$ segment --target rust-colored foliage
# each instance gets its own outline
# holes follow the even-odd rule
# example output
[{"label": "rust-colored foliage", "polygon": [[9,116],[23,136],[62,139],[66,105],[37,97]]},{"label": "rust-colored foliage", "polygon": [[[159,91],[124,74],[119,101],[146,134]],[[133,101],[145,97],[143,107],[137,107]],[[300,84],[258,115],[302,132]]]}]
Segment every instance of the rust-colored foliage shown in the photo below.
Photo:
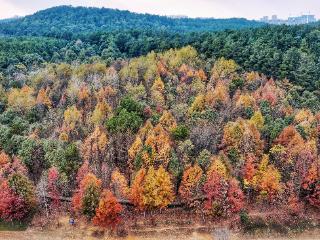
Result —
[{"label": "rust-colored foliage", "polygon": [[244,187],[246,188],[250,188],[252,187],[254,183],[253,182],[256,171],[256,167],[255,165],[256,159],[254,155],[250,154],[246,159],[243,171],[243,179]]},{"label": "rust-colored foliage", "polygon": [[132,184],[131,189],[130,198],[133,204],[135,205],[137,209],[141,210],[144,208],[143,193],[143,189],[144,191],[143,185],[144,179],[146,175],[146,170],[143,168],[137,172]]},{"label": "rust-colored foliage", "polygon": [[114,195],[108,190],[104,190],[101,195],[101,196],[98,207],[96,210],[96,214],[94,218],[93,219],[93,223],[98,226],[106,228],[110,228],[114,229],[121,221],[121,217],[120,215],[123,209],[121,205],[118,202]]},{"label": "rust-colored foliage", "polygon": [[302,187],[304,194],[303,194],[308,202],[312,205],[316,207],[320,208],[320,172],[319,165],[315,161],[310,167],[302,183]]},{"label": "rust-colored foliage", "polygon": [[271,79],[265,84],[265,85],[260,87],[255,93],[255,96],[257,100],[262,101],[266,101],[268,102],[273,106],[277,103],[280,96],[281,96],[281,92],[279,90],[276,86],[275,82]]},{"label": "rust-colored foliage", "polygon": [[78,94],[78,98],[80,102],[80,103],[84,103],[89,99],[90,95],[90,94],[89,90],[87,86],[82,86],[79,91]]},{"label": "rust-colored foliage", "polygon": [[209,176],[208,176],[203,188],[206,197],[206,201],[204,203],[204,207],[207,212],[214,215],[221,215],[226,211],[226,207],[224,202],[227,195],[228,188],[228,184],[224,177],[220,175],[217,171],[212,171]]},{"label": "rust-colored foliage", "polygon": [[15,156],[14,155],[13,159],[3,151],[1,151],[0,154],[0,179],[3,178],[7,178],[11,176],[12,174],[17,173],[27,176],[27,171],[26,167],[22,164],[20,159]]},{"label": "rust-colored foliage", "polygon": [[227,200],[226,198],[227,203],[226,203],[228,207],[227,211],[231,212],[232,213],[236,213],[240,211],[243,208],[244,204],[244,196],[242,191],[237,180],[233,178],[229,181],[229,186],[227,194]]},{"label": "rust-colored foliage", "polygon": [[308,149],[303,139],[294,126],[291,125],[287,127],[283,129],[283,130],[278,137],[274,142],[274,143],[284,147],[282,155],[285,155],[281,158],[284,159],[285,164],[286,163],[291,163],[296,161],[300,157],[304,158],[307,154],[312,154],[312,152],[307,152]]},{"label": "rust-colored foliage", "polygon": [[3,166],[9,163],[10,159],[8,155],[3,151],[1,151],[0,154],[0,166]]},{"label": "rust-colored foliage", "polygon": [[[25,67],[15,65],[7,71],[10,76],[0,76],[0,218],[7,221],[23,219],[35,207],[34,184],[52,200],[51,211],[57,211],[62,193],[73,192],[72,205],[77,212],[86,216],[97,225],[106,228],[115,228],[119,221],[121,207],[118,202],[128,202],[134,205],[136,210],[146,211],[164,209],[176,199],[177,203],[186,204],[189,208],[201,206],[206,212],[215,216],[227,216],[238,212],[243,208],[250,210],[252,206],[244,206],[244,191],[248,205],[281,208],[292,216],[309,213],[306,209],[320,207],[319,157],[320,145],[320,115],[318,111],[316,92],[303,91],[306,86],[297,86],[288,80],[274,80],[256,72],[245,73],[234,61],[221,58],[212,63],[204,61],[193,47],[188,46],[178,50],[172,49],[164,53],[152,52],[144,56],[112,62],[107,56],[112,49],[121,56],[110,39],[107,49],[101,49],[103,62],[94,57],[86,65],[71,60],[73,54],[67,54],[73,64],[45,64],[43,69],[34,70],[32,74],[16,74],[13,70]],[[65,179],[72,180],[63,170],[76,167],[80,157],[83,162],[74,181],[66,184]],[[48,171],[47,179],[44,171],[37,171],[37,164]],[[290,70],[281,66],[281,76]],[[31,176],[35,182],[31,183],[26,176]],[[76,45],[80,47],[84,44],[76,41]],[[102,191],[102,184],[109,190]]]},{"label": "rust-colored foliage", "polygon": [[203,172],[201,168],[197,165],[190,167],[184,171],[182,178],[181,184],[179,190],[180,197],[185,201],[191,203],[194,199],[200,195],[201,191],[201,179],[203,175]]},{"label": "rust-colored foliage", "polygon": [[49,97],[48,96],[48,89],[45,90],[43,87],[38,93],[36,100],[37,104],[42,104],[48,107],[49,108],[53,107],[52,106],[52,103]]},{"label": "rust-colored foliage", "polygon": [[290,214],[298,216],[303,213],[304,209],[304,205],[300,200],[299,198],[297,189],[295,189],[295,184],[292,182],[294,181],[290,181],[286,183],[286,189],[285,191],[287,195],[287,208]]},{"label": "rust-colored foliage", "polygon": [[275,141],[275,144],[279,144],[284,146],[286,147],[290,147],[296,145],[301,145],[303,144],[303,140],[299,133],[297,131],[294,126],[291,125],[287,127],[283,129],[283,130]]},{"label": "rust-colored foliage", "polygon": [[76,178],[77,185],[81,186],[80,185],[81,181],[83,180],[86,175],[90,172],[89,165],[88,161],[84,161],[84,162],[78,170]]},{"label": "rust-colored foliage", "polygon": [[204,205],[205,210],[210,214],[217,216],[236,213],[242,209],[244,205],[244,196],[242,191],[237,180],[232,178],[228,181],[220,172],[215,170],[210,172],[204,185],[203,190],[205,194],[206,198]]},{"label": "rust-colored foliage", "polygon": [[37,204],[34,185],[27,177],[19,173],[15,173],[6,179],[0,179],[0,185],[1,189],[0,194],[0,218],[7,220],[22,220],[31,215],[35,209]]}]

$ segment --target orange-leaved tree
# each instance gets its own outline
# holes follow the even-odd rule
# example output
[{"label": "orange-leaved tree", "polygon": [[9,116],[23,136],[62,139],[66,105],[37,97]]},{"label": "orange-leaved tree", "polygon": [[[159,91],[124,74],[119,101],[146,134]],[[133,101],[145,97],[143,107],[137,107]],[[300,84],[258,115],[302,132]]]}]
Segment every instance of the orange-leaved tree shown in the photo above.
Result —
[{"label": "orange-leaved tree", "polygon": [[301,187],[302,191],[302,195],[309,203],[310,204],[316,207],[320,208],[320,174],[319,163],[315,162],[310,167],[306,175],[303,180]]},{"label": "orange-leaved tree", "polygon": [[143,184],[146,173],[146,169],[145,168],[141,168],[136,174],[134,178],[133,182],[131,186],[130,198],[135,207],[140,210],[144,209],[143,194]]},{"label": "orange-leaved tree", "polygon": [[179,193],[182,200],[187,202],[190,205],[195,198],[200,196],[201,192],[201,180],[203,175],[203,171],[202,170],[198,165],[193,165],[195,166],[190,167],[184,171],[181,184],[179,188]]},{"label": "orange-leaved tree", "polygon": [[113,195],[111,191],[107,190],[104,190],[101,195],[100,201],[98,206],[96,210],[96,213],[93,219],[93,223],[98,226],[106,228],[110,228],[114,229],[121,221],[121,219],[120,215],[123,209],[121,205],[118,202],[114,195]]}]

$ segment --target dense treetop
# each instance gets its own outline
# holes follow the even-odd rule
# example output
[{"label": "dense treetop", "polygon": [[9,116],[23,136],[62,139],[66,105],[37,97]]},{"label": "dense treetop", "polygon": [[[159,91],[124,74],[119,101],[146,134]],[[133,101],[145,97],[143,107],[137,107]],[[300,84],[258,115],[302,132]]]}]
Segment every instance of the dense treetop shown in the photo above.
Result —
[{"label": "dense treetop", "polygon": [[270,26],[254,29],[230,30],[215,32],[181,33],[163,32],[142,30],[91,33],[74,40],[66,40],[54,38],[34,37],[0,37],[0,70],[2,74],[1,81],[5,81],[8,86],[17,84],[29,70],[35,69],[49,63],[91,63],[97,61],[104,61],[107,65],[117,59],[125,59],[145,55],[151,51],[160,52],[173,48],[178,48],[189,45],[193,46],[199,53],[202,60],[211,63],[222,57],[233,59],[246,71],[257,71],[276,79],[283,79],[287,78],[290,82],[302,87],[299,91],[300,96],[306,91],[311,92],[319,98],[318,87],[319,89],[320,67],[320,30],[318,25],[304,25],[300,26]]}]

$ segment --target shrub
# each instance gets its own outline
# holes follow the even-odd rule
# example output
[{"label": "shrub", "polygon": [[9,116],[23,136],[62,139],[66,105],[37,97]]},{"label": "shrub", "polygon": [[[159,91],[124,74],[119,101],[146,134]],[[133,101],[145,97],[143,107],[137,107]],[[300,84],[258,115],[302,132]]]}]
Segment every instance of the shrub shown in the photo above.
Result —
[{"label": "shrub", "polygon": [[178,126],[172,130],[171,134],[174,139],[177,140],[184,140],[188,138],[189,136],[189,129],[184,125],[180,125]]},{"label": "shrub", "polygon": [[115,115],[107,121],[106,125],[108,129],[109,130],[113,132],[123,132],[127,130],[132,130],[130,131],[136,132],[142,124],[143,122],[143,106],[129,97],[124,97],[121,101],[118,108],[115,111]]}]

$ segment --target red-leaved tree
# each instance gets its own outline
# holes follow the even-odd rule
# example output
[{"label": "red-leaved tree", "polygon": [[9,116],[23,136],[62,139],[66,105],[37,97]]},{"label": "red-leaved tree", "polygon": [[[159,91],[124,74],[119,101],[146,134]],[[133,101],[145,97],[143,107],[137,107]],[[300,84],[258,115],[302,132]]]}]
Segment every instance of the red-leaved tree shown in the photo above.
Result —
[{"label": "red-leaved tree", "polygon": [[229,187],[228,189],[226,202],[228,207],[228,212],[231,213],[236,213],[240,211],[243,208],[244,204],[244,195],[241,189],[237,180],[233,178],[229,182]]},{"label": "red-leaved tree", "polygon": [[59,187],[59,174],[58,170],[54,167],[53,167],[48,170],[48,194],[51,199],[51,204],[50,206],[51,210],[55,210],[59,208],[60,204],[60,200],[61,194]]},{"label": "red-leaved tree", "polygon": [[211,214],[216,215],[221,215],[225,212],[226,208],[224,204],[224,201],[226,197],[228,189],[228,185],[226,180],[217,172],[216,171],[212,171],[208,177],[203,189],[206,197],[206,202],[205,200],[204,206],[205,210]]},{"label": "red-leaved tree", "polygon": [[3,181],[0,186],[1,191],[0,192],[0,219],[2,219],[6,221],[19,220],[23,219],[27,214],[29,210],[28,209],[25,205],[25,203],[24,199],[15,193],[14,192],[10,187],[7,181]]}]

